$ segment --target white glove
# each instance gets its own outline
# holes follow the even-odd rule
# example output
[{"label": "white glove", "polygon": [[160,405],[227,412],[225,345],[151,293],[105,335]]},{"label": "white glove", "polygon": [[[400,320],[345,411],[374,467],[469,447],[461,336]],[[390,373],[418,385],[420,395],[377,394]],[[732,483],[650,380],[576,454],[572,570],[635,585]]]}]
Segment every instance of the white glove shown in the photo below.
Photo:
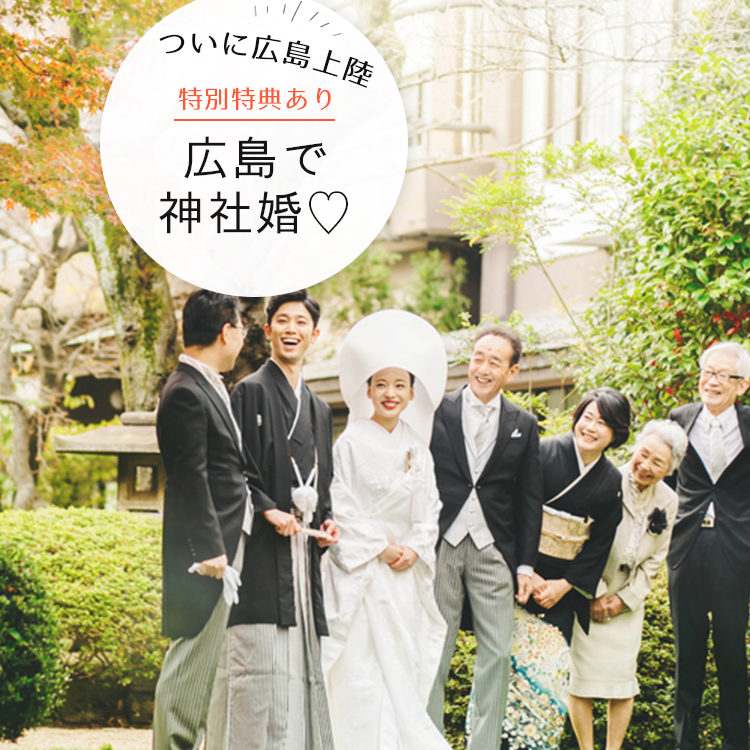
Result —
[{"label": "white glove", "polygon": [[[224,571],[222,579],[223,589],[223,597],[229,607],[238,603],[239,599],[238,590],[241,585],[241,577],[239,572],[231,566],[227,566]],[[187,569],[190,574],[199,573],[200,563],[194,563]]]},{"label": "white glove", "polygon": [[237,604],[239,600],[238,589],[242,585],[240,573],[231,566],[227,566],[222,577],[223,587],[223,596],[228,606],[232,606],[233,604]]}]

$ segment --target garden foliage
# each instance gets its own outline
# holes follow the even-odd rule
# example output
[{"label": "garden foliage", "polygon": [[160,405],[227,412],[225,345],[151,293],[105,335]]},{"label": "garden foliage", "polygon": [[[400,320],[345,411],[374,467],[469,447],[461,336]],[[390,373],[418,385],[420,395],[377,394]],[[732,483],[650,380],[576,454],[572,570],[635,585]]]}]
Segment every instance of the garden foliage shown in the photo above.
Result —
[{"label": "garden foliage", "polygon": [[397,279],[394,269],[403,259],[403,255],[379,243],[374,243],[348,266],[330,278],[312,287],[309,291],[321,301],[326,310],[326,316],[332,320],[335,327],[346,329],[365,316],[382,309],[400,307],[422,316],[443,333],[461,327],[461,319],[471,302],[461,291],[467,275],[466,261],[459,257],[450,263],[438,249],[411,253],[409,259],[416,278],[399,293]]},{"label": "garden foliage", "polygon": [[[78,506],[96,508],[104,508],[107,497],[107,484],[114,490],[117,480],[117,457],[106,455],[57,453],[52,444],[54,434],[73,435],[110,424],[105,422],[97,425],[57,425],[51,429],[44,446],[42,465],[40,469],[36,488],[40,499],[49,504],[61,507]],[[119,424],[119,419],[111,423]]]},{"label": "garden foliage", "polygon": [[153,680],[158,674],[167,641],[160,636],[161,570],[161,521],[156,517],[144,514],[78,509],[50,509],[34,511],[6,511],[0,514],[0,543],[9,542],[24,550],[25,555],[35,563],[47,588],[60,625],[60,641],[66,652],[66,664],[71,680],[89,679],[107,684],[127,685],[135,680]]},{"label": "garden foliage", "polygon": [[59,637],[58,617],[48,592],[37,569],[20,547],[0,541],[0,740],[16,740],[23,731],[42,722],[58,702],[65,684],[65,672],[62,661],[63,652]]},{"label": "garden foliage", "polygon": [[629,394],[642,418],[662,416],[671,408],[694,398],[697,387],[697,362],[700,351],[718,339],[746,340],[750,334],[750,167],[750,129],[746,126],[750,115],[750,58],[740,55],[729,58],[711,49],[711,39],[698,39],[685,55],[685,59],[671,69],[660,97],[649,107],[646,124],[628,148],[624,180],[631,207],[611,285],[606,283],[585,320],[589,347],[572,352],[572,363],[585,383],[607,383]]},{"label": "garden foliage", "polygon": [[[534,264],[547,275],[558,296],[561,313],[575,333],[576,343],[566,349],[563,364],[573,371],[579,391],[607,383],[630,397],[638,422],[666,415],[670,409],[695,398],[699,352],[718,339],[746,340],[750,335],[750,132],[750,58],[746,50],[726,48],[710,36],[699,35],[687,40],[681,61],[667,71],[660,95],[646,107],[644,125],[619,150],[596,143],[576,144],[570,148],[500,154],[506,164],[503,173],[466,180],[462,194],[447,203],[456,229],[470,243],[504,240],[518,247],[516,273]],[[545,256],[539,240],[551,234],[565,215],[551,196],[567,195],[568,204],[596,219],[592,232],[610,237],[611,264],[588,310],[581,316],[570,310],[547,269],[553,258]]]},{"label": "garden foliage", "polygon": [[456,330],[461,327],[462,316],[469,308],[471,300],[460,292],[468,271],[465,259],[458,257],[449,264],[439,249],[434,249],[429,251],[411,254],[410,261],[416,275],[416,280],[411,285],[403,308],[422,316],[441,332]]},{"label": "garden foliage", "polygon": [[[673,747],[672,720],[674,681],[674,646],[668,599],[666,569],[662,569],[646,602],[645,620],[642,646],[638,662],[638,676],[640,692],[636,697],[633,716],[623,747],[635,750],[668,750]],[[465,746],[463,731],[475,655],[475,643],[473,635],[460,632],[446,690],[445,721],[446,735],[454,750],[463,750]],[[701,747],[705,750],[719,750],[721,746],[721,734],[718,713],[718,691],[712,645],[707,666],[701,723]],[[595,701],[595,743],[597,747],[604,747],[606,736],[606,701]],[[568,721],[560,750],[578,750],[578,746]],[[750,654],[750,633],[747,647]],[[601,668],[606,671],[606,663]]]},{"label": "garden foliage", "polygon": [[[160,636],[161,571],[160,566],[160,521],[155,517],[139,514],[74,508],[37,511],[7,511],[0,513],[0,549],[9,544],[24,551],[24,558],[31,561],[51,603],[45,608],[43,595],[33,608],[51,628],[56,618],[59,623],[59,642],[69,678],[105,688],[156,681],[168,641]],[[646,604],[644,640],[639,662],[640,695],[636,699],[634,716],[625,746],[645,750],[664,750],[670,746],[674,659],[673,642],[666,587],[666,574],[662,571]],[[463,725],[469,697],[475,648],[473,635],[460,633],[446,692],[446,734],[454,748],[463,748]],[[703,730],[706,750],[719,749],[718,712],[715,667],[709,659],[704,707]],[[36,674],[52,687],[61,685],[61,673],[51,660]],[[604,705],[597,706],[597,733],[603,737]],[[576,750],[569,729],[562,750]],[[0,678],[0,706],[6,706],[4,680]],[[0,620],[0,654],[3,649],[5,614]],[[0,582],[0,608],[8,605]],[[99,718],[104,722],[111,718],[115,710]],[[43,720],[41,712],[34,721]]]}]

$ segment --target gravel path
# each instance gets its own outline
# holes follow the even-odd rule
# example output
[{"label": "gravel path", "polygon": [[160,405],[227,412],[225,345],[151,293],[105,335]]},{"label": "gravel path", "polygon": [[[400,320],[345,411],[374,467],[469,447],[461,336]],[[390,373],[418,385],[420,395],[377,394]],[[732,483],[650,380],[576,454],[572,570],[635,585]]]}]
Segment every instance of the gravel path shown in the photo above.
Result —
[{"label": "gravel path", "polygon": [[117,728],[67,729],[50,727],[28,730],[16,743],[0,741],[0,750],[100,750],[104,746],[110,745],[113,750],[151,750],[152,733],[150,729]]}]

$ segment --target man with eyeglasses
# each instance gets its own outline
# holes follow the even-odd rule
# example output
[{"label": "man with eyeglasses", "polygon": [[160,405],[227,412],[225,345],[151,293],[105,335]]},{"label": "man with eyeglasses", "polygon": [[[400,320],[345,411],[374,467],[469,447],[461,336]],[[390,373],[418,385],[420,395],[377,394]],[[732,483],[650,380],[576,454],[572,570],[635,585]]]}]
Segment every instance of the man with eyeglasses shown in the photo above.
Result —
[{"label": "man with eyeglasses", "polygon": [[748,600],[750,596],[750,408],[735,402],[750,386],[750,354],[736,342],[720,342],[705,350],[700,359],[699,402],[680,407],[669,415],[689,433],[690,447],[674,478],[680,502],[668,557],[670,602],[675,636],[676,659],[674,727],[676,750],[699,750],[698,726],[704,678],[708,632],[712,626],[719,690],[719,708],[723,739],[722,750],[748,750],[748,690],[745,639],[748,622]]},{"label": "man with eyeglasses", "polygon": [[163,633],[171,638],[155,693],[153,750],[188,750],[199,745],[206,722],[211,691],[232,602],[236,597],[237,568],[241,567],[245,533],[249,533],[253,513],[245,477],[247,469],[239,428],[232,415],[228,393],[219,373],[232,370],[245,338],[236,297],[201,289],[190,295],[183,309],[182,327],[185,350],[162,392],[156,418],[157,435],[166,475],[163,527]]}]

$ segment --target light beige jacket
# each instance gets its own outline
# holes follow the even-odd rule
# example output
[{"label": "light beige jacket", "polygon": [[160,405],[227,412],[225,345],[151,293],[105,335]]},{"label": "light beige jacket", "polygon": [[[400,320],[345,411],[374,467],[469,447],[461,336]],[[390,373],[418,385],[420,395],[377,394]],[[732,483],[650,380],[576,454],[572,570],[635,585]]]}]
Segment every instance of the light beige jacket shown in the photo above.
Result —
[{"label": "light beige jacket", "polygon": [[659,534],[643,531],[634,559],[625,560],[636,521],[634,505],[634,491],[630,481],[630,462],[619,468],[622,474],[623,506],[623,517],[618,527],[602,577],[597,587],[596,596],[618,594],[628,608],[633,611],[641,607],[651,587],[651,582],[666,558],[678,505],[677,494],[662,481],[646,489],[647,517],[656,508],[663,510],[667,518],[667,528]]}]

